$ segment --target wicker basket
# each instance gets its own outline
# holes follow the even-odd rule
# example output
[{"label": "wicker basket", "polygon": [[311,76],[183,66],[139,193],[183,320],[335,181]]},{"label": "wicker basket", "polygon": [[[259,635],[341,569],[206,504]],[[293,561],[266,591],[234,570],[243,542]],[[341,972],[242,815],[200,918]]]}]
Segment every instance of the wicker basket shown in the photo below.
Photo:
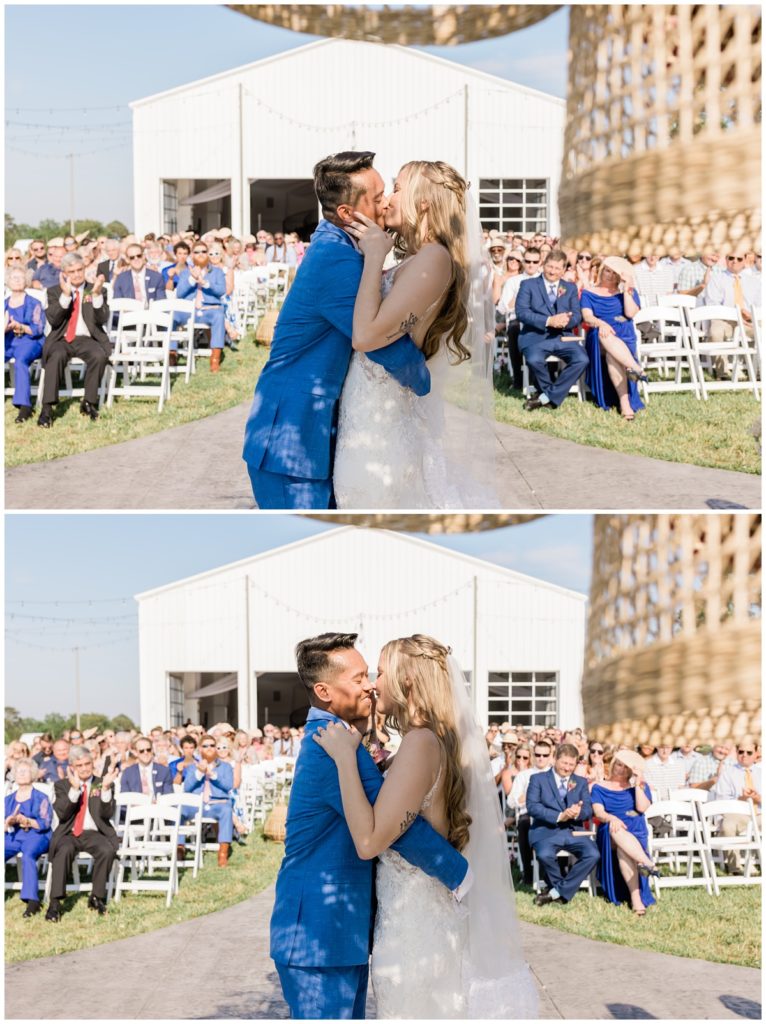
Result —
[{"label": "wicker basket", "polygon": [[287,804],[280,803],[275,805],[265,820],[263,830],[264,837],[276,842],[285,842],[286,832]]},{"label": "wicker basket", "polygon": [[279,313],[279,310],[267,310],[258,323],[255,334],[256,341],[266,345],[270,345],[272,341]]}]

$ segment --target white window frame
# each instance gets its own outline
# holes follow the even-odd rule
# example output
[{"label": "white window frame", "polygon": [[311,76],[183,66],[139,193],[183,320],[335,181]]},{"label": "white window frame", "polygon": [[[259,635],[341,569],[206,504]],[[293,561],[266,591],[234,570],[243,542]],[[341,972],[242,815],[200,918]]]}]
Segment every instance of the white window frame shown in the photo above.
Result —
[{"label": "white window frame", "polygon": [[[550,197],[550,178],[481,178],[480,182],[479,195],[479,214],[483,227],[496,228],[503,233],[509,230],[523,234],[538,232],[549,235],[551,210]],[[485,216],[485,211],[497,207],[498,217]],[[498,202],[493,202],[484,198],[491,193],[498,194]],[[544,189],[530,183],[544,181]],[[538,211],[542,211],[543,225],[538,222]],[[498,187],[491,187],[488,182],[498,181]],[[517,199],[520,194],[521,202]],[[508,200],[504,201],[506,195]]]},{"label": "white window frame", "polygon": [[[513,669],[511,670],[493,670],[489,671],[486,721],[491,722],[509,721],[513,725],[532,727],[538,726],[545,728],[558,725],[558,719],[560,704],[560,672],[549,669],[543,670]],[[531,702],[532,706],[530,711],[517,711],[514,715],[514,703]],[[514,686],[531,688],[532,693],[514,696]],[[553,687],[553,695],[538,694],[538,688]],[[492,689],[501,687],[506,689],[504,695],[492,695]],[[514,678],[522,676],[532,677],[528,679]],[[554,710],[549,710],[552,701]]]}]

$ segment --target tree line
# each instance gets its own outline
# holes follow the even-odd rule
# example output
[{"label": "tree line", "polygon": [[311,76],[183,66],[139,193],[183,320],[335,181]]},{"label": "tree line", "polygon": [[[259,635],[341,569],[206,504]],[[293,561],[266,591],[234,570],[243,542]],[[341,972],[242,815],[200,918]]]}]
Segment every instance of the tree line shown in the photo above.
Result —
[{"label": "tree line", "polygon": [[[24,223],[17,223],[12,214],[5,213],[5,249],[13,247],[18,239],[23,239],[40,237],[46,240],[56,237],[61,237],[70,234],[70,224],[68,220],[61,222],[49,218],[41,220],[37,227]],[[87,231],[93,239],[101,235],[121,238],[129,234],[129,228],[117,219],[106,224],[94,219],[83,219],[74,221],[74,234],[78,235]]]},{"label": "tree line", "polygon": [[[50,732],[55,738],[61,736],[64,730],[76,728],[76,714],[63,715],[55,712],[48,713],[43,719],[22,716],[15,707],[5,706],[5,743],[9,743],[27,732]],[[102,733],[105,729],[126,730],[137,729],[137,726],[129,716],[122,714],[112,717],[99,713],[82,713],[80,717],[80,728],[84,730],[96,727]]]}]

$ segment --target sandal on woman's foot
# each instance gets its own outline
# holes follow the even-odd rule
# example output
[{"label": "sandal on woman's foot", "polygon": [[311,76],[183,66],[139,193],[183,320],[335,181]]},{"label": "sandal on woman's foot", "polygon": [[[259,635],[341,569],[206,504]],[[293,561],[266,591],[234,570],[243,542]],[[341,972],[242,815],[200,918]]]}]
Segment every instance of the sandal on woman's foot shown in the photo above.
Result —
[{"label": "sandal on woman's foot", "polygon": [[661,877],[661,872],[653,863],[648,865],[644,864],[638,864],[638,873],[644,877]]},{"label": "sandal on woman's foot", "polygon": [[629,368],[625,371],[628,378],[632,381],[637,382],[648,383],[649,379],[641,366],[636,369]]}]

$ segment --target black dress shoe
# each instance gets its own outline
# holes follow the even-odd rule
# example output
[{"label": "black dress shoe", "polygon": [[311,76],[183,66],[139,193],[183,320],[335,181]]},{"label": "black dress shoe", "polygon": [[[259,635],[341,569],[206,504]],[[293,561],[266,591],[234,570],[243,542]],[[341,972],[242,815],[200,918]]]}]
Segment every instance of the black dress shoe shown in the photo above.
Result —
[{"label": "black dress shoe", "polygon": [[96,421],[99,417],[99,413],[97,407],[93,405],[89,402],[83,399],[80,404],[80,411],[81,415],[88,416],[92,421]]},{"label": "black dress shoe", "polygon": [[55,899],[51,900],[51,901],[45,916],[46,921],[56,922],[56,923],[60,921],[62,915],[59,901]]},{"label": "black dress shoe", "polygon": [[534,398],[532,399],[528,399],[524,404],[524,410],[530,411],[542,408],[554,408],[551,402],[544,403],[538,398]]},{"label": "black dress shoe", "polygon": [[43,405],[43,408],[37,421],[37,425],[44,428],[51,428],[53,424],[53,415],[51,409]]},{"label": "black dress shoe", "polygon": [[106,914],[106,904],[104,900],[92,894],[88,898],[88,909],[95,910],[102,916]]},{"label": "black dress shoe", "polygon": [[33,411],[31,406],[23,405],[18,408],[18,413],[14,422],[18,424],[22,423],[33,417]]},{"label": "black dress shoe", "polygon": [[534,904],[538,906],[542,906],[553,903],[563,903],[564,901],[560,896],[556,897],[552,897],[547,891],[546,893],[541,893],[535,896],[534,900]]},{"label": "black dress shoe", "polygon": [[25,911],[23,915],[24,918],[30,918],[40,913],[41,909],[41,905],[39,901],[35,900],[28,900]]}]

